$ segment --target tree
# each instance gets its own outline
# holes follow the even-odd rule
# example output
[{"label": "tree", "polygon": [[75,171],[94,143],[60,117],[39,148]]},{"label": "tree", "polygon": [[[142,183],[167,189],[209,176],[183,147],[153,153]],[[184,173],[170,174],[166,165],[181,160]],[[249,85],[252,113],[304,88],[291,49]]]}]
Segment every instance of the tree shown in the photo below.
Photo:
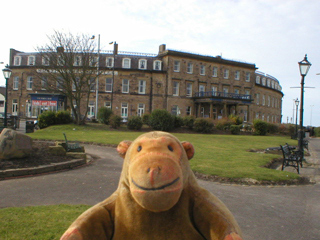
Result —
[{"label": "tree", "polygon": [[95,92],[96,84],[96,80],[101,73],[99,70],[99,56],[95,50],[96,42],[92,40],[95,38],[88,35],[74,35],[71,33],[65,33],[57,31],[54,31],[54,35],[48,36],[49,43],[41,47],[37,47],[37,51],[39,54],[42,62],[36,70],[36,74],[41,80],[41,88],[47,90],[48,92],[59,93],[65,96],[74,116],[75,122],[77,124],[84,124],[87,114],[90,95]]}]

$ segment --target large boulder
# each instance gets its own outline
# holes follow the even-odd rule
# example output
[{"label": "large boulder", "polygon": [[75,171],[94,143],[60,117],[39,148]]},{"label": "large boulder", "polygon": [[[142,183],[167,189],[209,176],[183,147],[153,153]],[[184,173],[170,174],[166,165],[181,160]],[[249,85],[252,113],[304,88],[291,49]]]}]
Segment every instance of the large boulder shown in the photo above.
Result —
[{"label": "large boulder", "polygon": [[32,138],[26,135],[11,129],[6,128],[1,132],[0,137],[0,159],[1,159],[24,158],[30,155],[32,151]]}]

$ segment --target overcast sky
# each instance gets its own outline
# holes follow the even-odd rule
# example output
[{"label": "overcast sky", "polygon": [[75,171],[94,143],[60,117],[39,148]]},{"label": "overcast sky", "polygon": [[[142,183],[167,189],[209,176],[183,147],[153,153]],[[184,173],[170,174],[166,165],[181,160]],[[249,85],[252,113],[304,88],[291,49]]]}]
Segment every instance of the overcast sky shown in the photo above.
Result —
[{"label": "overcast sky", "polygon": [[[283,101],[282,122],[292,121],[293,113],[293,99],[300,98],[300,88],[290,88],[300,86],[301,79],[298,64],[308,53],[308,59],[312,64],[311,69],[305,79],[305,86],[314,87],[305,89],[304,120],[304,125],[320,126],[320,75],[316,75],[320,70],[320,0],[314,0],[176,0],[89,0],[57,0],[53,1],[33,0],[12,0],[1,3],[1,15],[0,62],[8,63],[9,53],[10,48],[26,52],[34,51],[37,46],[41,46],[48,40],[46,36],[52,34],[53,30],[96,35],[100,34],[102,50],[113,50],[108,43],[115,40],[119,45],[119,51],[124,51],[150,53],[158,53],[159,44],[166,44],[168,49],[172,49],[215,56],[220,54],[224,58],[238,60],[256,64],[258,70],[276,77],[282,86],[284,95]],[[5,80],[1,76],[0,85],[5,85]]]}]

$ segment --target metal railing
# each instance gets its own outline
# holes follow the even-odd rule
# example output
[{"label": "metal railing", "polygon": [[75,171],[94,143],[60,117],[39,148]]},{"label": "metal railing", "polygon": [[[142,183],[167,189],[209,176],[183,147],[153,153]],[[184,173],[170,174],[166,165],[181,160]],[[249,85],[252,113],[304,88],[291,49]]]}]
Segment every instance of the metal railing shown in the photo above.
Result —
[{"label": "metal railing", "polygon": [[232,93],[220,92],[214,91],[211,91],[207,92],[196,92],[193,97],[202,98],[200,97],[205,98],[211,97],[220,98],[225,98],[239,100],[251,100],[251,95],[241,94]]}]

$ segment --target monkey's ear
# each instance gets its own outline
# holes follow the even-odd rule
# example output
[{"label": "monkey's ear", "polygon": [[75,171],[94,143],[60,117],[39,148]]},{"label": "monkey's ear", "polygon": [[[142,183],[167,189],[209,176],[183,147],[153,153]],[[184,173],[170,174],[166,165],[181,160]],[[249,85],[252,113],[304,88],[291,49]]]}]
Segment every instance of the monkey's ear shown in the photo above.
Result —
[{"label": "monkey's ear", "polygon": [[193,145],[191,143],[187,142],[183,141],[185,142],[181,142],[181,143],[185,150],[188,158],[189,160],[193,158],[195,151]]},{"label": "monkey's ear", "polygon": [[120,142],[117,147],[117,150],[119,154],[122,158],[125,158],[126,153],[128,149],[132,142],[132,141],[125,140],[121,142]]}]

